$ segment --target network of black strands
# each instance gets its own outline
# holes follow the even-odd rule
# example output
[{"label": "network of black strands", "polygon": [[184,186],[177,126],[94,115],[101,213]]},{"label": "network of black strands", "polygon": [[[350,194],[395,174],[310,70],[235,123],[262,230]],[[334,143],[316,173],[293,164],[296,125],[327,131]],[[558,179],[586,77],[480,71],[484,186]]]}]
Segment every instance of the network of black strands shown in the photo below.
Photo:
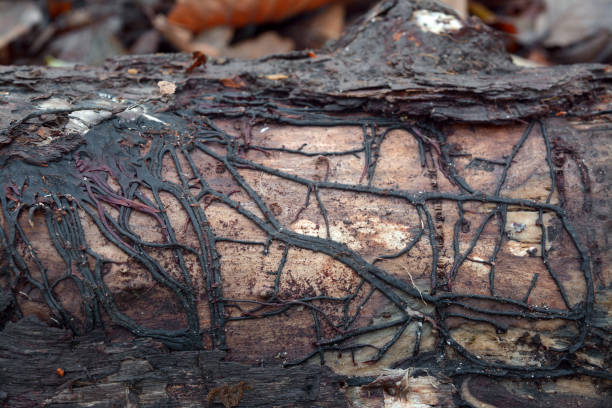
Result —
[{"label": "network of black strands", "polygon": [[[1,273],[11,288],[28,286],[39,290],[56,320],[79,334],[103,325],[103,312],[116,324],[135,334],[160,340],[170,348],[179,350],[202,349],[206,335],[215,349],[226,349],[226,327],[236,320],[259,319],[281,315],[296,307],[310,309],[314,326],[313,352],[286,365],[300,364],[317,357],[324,363],[325,351],[354,351],[365,347],[377,350],[371,361],[379,361],[412,324],[417,333],[411,354],[394,363],[393,367],[426,367],[450,376],[477,374],[523,378],[547,378],[579,374],[611,379],[611,372],[576,358],[577,352],[601,343],[610,334],[593,327],[594,293],[589,256],[562,205],[550,202],[556,187],[551,145],[544,122],[532,121],[508,157],[492,164],[502,168],[494,194],[483,194],[459,175],[443,133],[431,122],[421,123],[328,111],[322,107],[295,104],[266,98],[211,94],[199,109],[157,115],[168,125],[144,119],[131,123],[115,117],[96,126],[86,134],[83,145],[44,165],[11,159],[0,174],[0,202],[6,226],[0,230],[0,241],[7,259]],[[401,251],[368,262],[355,251],[330,238],[328,213],[319,193],[323,190],[334,190],[401,199],[417,211],[421,222],[417,233]],[[186,317],[186,327],[176,331],[146,328],[121,312],[103,278],[107,259],[89,247],[82,223],[94,223],[103,237],[148,271],[157,284],[168,288],[180,303]],[[498,318],[513,318],[534,321],[560,319],[577,328],[575,338],[563,349],[550,349],[545,363],[538,366],[522,366],[487,360],[470,352],[453,337],[446,321],[453,316],[491,325],[502,334],[508,329]],[[539,256],[553,280],[567,308],[560,310],[528,304],[527,300],[538,279],[537,273],[521,300],[500,296],[495,291],[495,261],[504,240],[508,209],[513,206],[538,212],[542,235]],[[312,127],[357,126],[363,129],[363,146],[347,151],[313,151],[254,145],[247,134],[234,137],[217,125],[219,118]],[[421,192],[378,188],[372,183],[385,137],[394,129],[404,129],[418,143],[421,167],[437,166],[456,187],[456,192],[427,191]],[[283,253],[275,274],[274,288],[263,301],[225,298],[217,246],[219,242],[261,246],[265,255],[272,242],[281,244]],[[361,280],[354,291],[340,298],[324,295],[290,299],[279,296],[279,285],[291,248],[305,249],[330,256],[351,269]],[[271,208],[240,173],[241,168],[268,174],[307,187],[304,209],[313,195],[327,229],[327,238],[298,234],[280,223]],[[356,156],[365,158],[362,179],[358,185],[311,179],[259,164],[247,158],[247,151],[254,149],[264,153],[279,152],[304,156]],[[542,164],[549,167],[552,187],[545,201],[505,197],[500,194],[513,161],[527,139],[537,133],[543,137],[547,152]],[[548,259],[543,213],[556,216],[577,251],[586,288],[583,300],[573,305]],[[477,243],[486,224],[495,219],[500,226],[496,246],[490,258],[481,262],[489,269],[489,295],[452,292],[453,280]],[[269,237],[263,241],[245,241],[215,234],[201,204],[204,197],[218,201],[252,222]],[[378,262],[408,254],[422,240],[431,247],[430,289],[423,290],[386,272]],[[453,235],[454,262],[449,273],[439,275],[439,249],[436,242],[432,204],[444,201],[455,202],[458,216]],[[50,242],[65,263],[65,274],[53,281],[19,220],[24,212],[30,220],[37,212],[43,213]],[[230,193],[214,189],[193,160],[195,150],[215,160],[259,209],[259,215],[232,198]],[[362,307],[350,308],[354,301],[363,306],[379,291],[397,308],[397,319],[364,327],[354,326]],[[197,237],[198,246],[181,244],[162,202],[161,193],[171,195],[181,205]],[[188,253],[197,257],[206,285],[210,327],[200,327],[191,276],[184,260]],[[465,250],[460,250],[459,241],[465,221],[464,204],[473,202],[490,204],[492,209],[475,229],[473,238]],[[57,286],[64,280],[72,280],[80,292],[85,319],[79,325],[58,299]],[[128,220],[136,211],[154,217],[164,237],[162,243],[150,242],[133,231]],[[160,249],[172,251],[183,279],[174,278],[151,253]],[[362,335],[391,328],[396,330],[385,345],[378,346],[358,341]],[[437,352],[422,353],[420,344],[425,324],[435,327]],[[181,181],[172,182],[163,177],[162,157],[169,155]],[[332,304],[345,313],[340,324],[326,315],[323,304]],[[418,312],[410,308],[416,302],[425,302],[433,313]],[[324,337],[322,324],[333,326],[336,336]],[[109,206],[117,210],[115,216],[107,211]],[[31,264],[39,270],[34,275]]]}]

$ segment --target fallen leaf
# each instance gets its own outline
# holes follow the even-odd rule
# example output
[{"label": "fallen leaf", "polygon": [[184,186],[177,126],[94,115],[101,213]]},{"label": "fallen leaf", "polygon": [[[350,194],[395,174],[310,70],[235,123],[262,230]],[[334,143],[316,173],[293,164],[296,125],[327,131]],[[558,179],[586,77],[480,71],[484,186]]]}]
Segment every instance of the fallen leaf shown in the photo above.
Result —
[{"label": "fallen leaf", "polygon": [[194,32],[199,32],[207,28],[224,24],[236,27],[245,26],[252,23],[262,23],[282,20],[305,11],[311,10],[336,0],[314,0],[286,1],[280,2],[276,0],[183,0],[177,2],[169,14],[168,19],[171,23],[184,27]]}]

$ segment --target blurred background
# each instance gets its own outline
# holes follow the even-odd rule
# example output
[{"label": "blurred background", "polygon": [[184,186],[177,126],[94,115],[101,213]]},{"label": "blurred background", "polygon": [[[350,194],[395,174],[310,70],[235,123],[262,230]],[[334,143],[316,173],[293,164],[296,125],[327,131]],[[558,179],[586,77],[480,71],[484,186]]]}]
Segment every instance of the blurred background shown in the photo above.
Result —
[{"label": "blurred background", "polygon": [[[77,0],[0,0],[0,64],[63,66],[79,64],[100,64],[108,57],[119,55],[185,51],[190,52],[198,51],[213,57],[257,58],[273,53],[319,48],[328,41],[338,38],[346,27],[378,0]],[[612,0],[444,0],[446,4],[455,9],[463,18],[478,18],[494,29],[504,38],[506,47],[521,65],[545,65],[590,62],[612,63]]]}]

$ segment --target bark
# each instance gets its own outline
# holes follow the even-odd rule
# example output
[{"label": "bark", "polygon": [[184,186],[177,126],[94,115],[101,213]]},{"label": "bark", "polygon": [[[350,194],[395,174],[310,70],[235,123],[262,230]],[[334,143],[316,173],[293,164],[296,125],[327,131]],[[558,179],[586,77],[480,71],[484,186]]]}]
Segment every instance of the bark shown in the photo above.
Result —
[{"label": "bark", "polygon": [[[7,406],[56,405],[105,405],[347,406],[459,406],[463,401],[476,406],[602,406],[610,389],[610,252],[606,249],[610,210],[609,141],[610,66],[590,65],[529,69],[513,66],[497,38],[477,21],[460,22],[436,1],[396,2],[381,2],[338,42],[315,53],[280,55],[256,61],[213,60],[195,68],[187,55],[132,56],[110,60],[104,66],[67,69],[1,67],[0,200],[1,209],[0,338],[0,396]],[[175,83],[176,93],[159,93],[158,80]]]},{"label": "bark", "polygon": [[[310,407],[314,403],[322,407],[342,406],[336,397],[338,377],[315,366],[285,369],[278,367],[260,367],[222,361],[224,353],[220,351],[205,351],[199,350],[169,353],[162,344],[146,339],[124,344],[106,345],[103,332],[95,331],[79,338],[77,342],[70,341],[71,334],[65,330],[49,327],[34,318],[25,318],[16,324],[9,323],[0,340],[0,351],[16,356],[3,363],[3,373],[11,394],[7,401],[9,406],[37,406],[42,404],[49,406],[81,405],[98,406],[201,406],[209,402],[231,404],[235,400],[246,406],[297,406]],[[66,373],[62,376],[57,374],[58,367]]]}]

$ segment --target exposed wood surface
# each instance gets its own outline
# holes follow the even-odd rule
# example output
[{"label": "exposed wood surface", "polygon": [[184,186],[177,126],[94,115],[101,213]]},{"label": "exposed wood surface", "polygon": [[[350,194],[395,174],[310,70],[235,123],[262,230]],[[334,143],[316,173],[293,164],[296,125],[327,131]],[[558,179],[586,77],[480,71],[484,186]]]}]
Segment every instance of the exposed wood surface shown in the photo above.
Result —
[{"label": "exposed wood surface", "polygon": [[[108,61],[105,66],[63,70],[26,67],[0,67],[0,188],[2,260],[0,267],[0,359],[0,396],[9,407],[35,403],[177,405],[205,405],[207,395],[231,398],[242,393],[238,406],[453,406],[465,401],[475,406],[562,405],[602,406],[610,392],[611,256],[608,246],[610,203],[610,67],[593,64],[530,70],[513,66],[492,33],[475,21],[437,34],[419,22],[424,10],[454,24],[452,13],[433,1],[381,3],[337,43],[313,54],[280,55],[253,62],[215,60],[186,74],[191,62],[186,55],[126,57]],[[175,82],[176,94],[160,95],[157,81]]]}]

